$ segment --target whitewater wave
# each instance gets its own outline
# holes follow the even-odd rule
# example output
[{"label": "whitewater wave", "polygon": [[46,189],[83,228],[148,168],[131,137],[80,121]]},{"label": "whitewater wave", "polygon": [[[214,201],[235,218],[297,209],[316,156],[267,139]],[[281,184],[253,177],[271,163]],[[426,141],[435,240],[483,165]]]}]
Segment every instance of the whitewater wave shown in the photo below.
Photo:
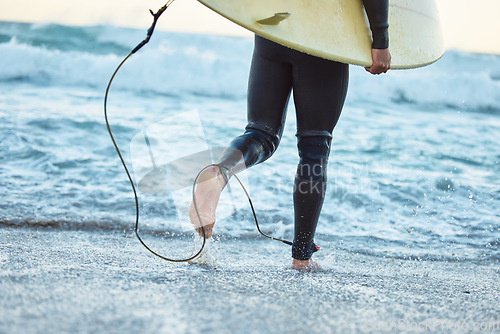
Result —
[{"label": "whitewater wave", "polygon": [[[0,82],[27,82],[37,84],[86,86],[104,89],[113,70],[135,45],[144,38],[144,32],[138,29],[120,28],[107,26],[85,27],[70,27],[50,24],[44,25],[29,25],[16,29],[3,22],[0,26],[0,52],[4,66],[0,70]],[[244,98],[253,44],[252,38],[184,34],[158,31],[151,42],[125,65],[114,82],[114,88],[139,93],[182,95],[187,94]],[[500,113],[500,57],[495,55],[485,55],[448,51],[441,60],[430,66],[420,69],[391,71],[387,76],[368,76],[361,67],[352,66],[348,102],[367,101],[397,105],[403,103],[421,105],[424,109],[449,108],[461,110],[473,110]]]}]

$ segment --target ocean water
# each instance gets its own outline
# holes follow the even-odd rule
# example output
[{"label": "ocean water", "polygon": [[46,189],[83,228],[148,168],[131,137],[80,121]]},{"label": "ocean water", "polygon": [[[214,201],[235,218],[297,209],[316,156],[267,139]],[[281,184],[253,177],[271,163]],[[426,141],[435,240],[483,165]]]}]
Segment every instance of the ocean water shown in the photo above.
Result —
[{"label": "ocean water", "polygon": [[[328,172],[328,190],[315,241],[328,253],[338,249],[384,257],[466,261],[496,261],[500,260],[500,56],[465,53],[451,50],[432,66],[408,71],[392,71],[386,75],[372,76],[359,67],[352,66],[349,91],[342,117],[336,128]],[[128,52],[145,37],[145,30],[106,26],[76,27],[51,24],[0,23],[0,225],[5,228],[44,226],[48,228],[105,231],[132,231],[135,220],[133,193],[106,130],[103,112],[104,93],[111,74]],[[145,147],[133,142],[158,125],[154,141],[162,141],[169,153],[163,156],[164,162],[212,147],[225,145],[245,127],[246,85],[253,44],[252,38],[186,34],[157,31],[149,44],[126,63],[113,82],[108,103],[109,120],[120,148],[138,183],[138,156],[150,154]],[[294,109],[291,102],[283,139],[277,153],[268,161],[243,173],[263,230],[277,237],[291,239],[293,234],[292,186],[297,161]],[[170,250],[164,237],[184,234],[186,224],[172,191],[167,187],[164,193],[154,194],[140,192],[141,230],[154,245],[165,244],[167,254]],[[235,184],[220,210],[216,230],[219,247],[224,244],[224,238],[245,239],[259,237],[248,206]],[[187,115],[186,123],[169,121],[182,119]]]}]

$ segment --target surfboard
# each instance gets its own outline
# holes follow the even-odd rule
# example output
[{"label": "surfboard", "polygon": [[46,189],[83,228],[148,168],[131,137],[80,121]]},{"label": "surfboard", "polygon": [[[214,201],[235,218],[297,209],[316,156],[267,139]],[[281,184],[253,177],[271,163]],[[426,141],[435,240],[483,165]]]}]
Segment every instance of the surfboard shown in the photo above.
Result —
[{"label": "surfboard", "polygon": [[[356,65],[371,66],[371,34],[368,21],[361,0],[197,0],[202,4],[237,24],[263,37],[283,45],[309,54],[327,59]],[[424,66],[434,62],[444,54],[444,46],[439,16],[434,0],[390,0],[389,13],[389,48],[392,56],[391,69],[406,69]]]}]

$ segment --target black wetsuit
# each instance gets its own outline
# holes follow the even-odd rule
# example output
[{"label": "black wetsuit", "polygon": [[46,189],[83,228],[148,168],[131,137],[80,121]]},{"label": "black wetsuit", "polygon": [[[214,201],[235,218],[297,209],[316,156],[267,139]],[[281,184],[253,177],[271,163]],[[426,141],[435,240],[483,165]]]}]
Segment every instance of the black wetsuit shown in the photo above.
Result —
[{"label": "black wetsuit", "polygon": [[[244,134],[235,138],[219,159],[218,163],[236,172],[242,168],[247,168],[266,160],[275,152],[281,139],[287,106],[292,90],[296,109],[298,148],[300,159],[296,174],[293,194],[295,217],[294,241],[292,248],[292,257],[301,260],[308,260],[316,249],[313,240],[326,189],[326,170],[333,130],[340,116],[346,96],[348,84],[348,65],[315,57],[280,45],[256,35],[254,52],[250,71],[248,91],[248,123]],[[370,23],[373,39],[372,48],[383,49],[388,47],[387,19],[388,15],[388,0],[363,0]]]}]

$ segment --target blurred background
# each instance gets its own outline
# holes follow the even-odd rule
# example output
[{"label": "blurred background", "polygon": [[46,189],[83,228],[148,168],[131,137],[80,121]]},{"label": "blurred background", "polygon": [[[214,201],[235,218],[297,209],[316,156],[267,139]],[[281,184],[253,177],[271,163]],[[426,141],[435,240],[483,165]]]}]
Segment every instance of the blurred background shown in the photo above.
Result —
[{"label": "blurred background", "polygon": [[[151,9],[155,11],[164,4],[161,0],[136,1],[128,0],[75,0],[71,1],[57,0],[48,0],[44,1],[28,0],[16,1],[0,0],[0,20],[24,22],[57,23],[72,25],[94,25],[109,24],[126,27],[143,28],[149,26],[151,17],[146,9]],[[477,0],[473,2],[466,0],[436,0],[440,12],[447,47],[467,51],[486,53],[500,53],[500,21],[497,16],[500,11],[500,2],[495,0]],[[173,31],[226,34],[237,35],[250,35],[247,31],[231,23],[212,12],[194,0],[176,0],[170,9],[168,19],[162,18],[159,23],[159,29]]]}]

